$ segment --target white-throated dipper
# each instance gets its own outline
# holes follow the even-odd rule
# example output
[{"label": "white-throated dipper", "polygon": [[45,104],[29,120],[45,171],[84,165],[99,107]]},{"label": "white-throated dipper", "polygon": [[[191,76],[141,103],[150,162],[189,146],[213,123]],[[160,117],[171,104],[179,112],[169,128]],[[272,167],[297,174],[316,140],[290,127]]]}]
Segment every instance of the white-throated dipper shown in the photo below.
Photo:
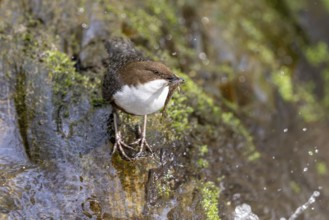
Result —
[{"label": "white-throated dipper", "polygon": [[[109,55],[109,63],[107,71],[104,78],[102,90],[103,98],[112,104],[113,109],[115,136],[115,142],[113,148],[112,155],[117,149],[125,159],[130,160],[134,159],[140,156],[143,151],[144,147],[152,152],[151,148],[146,140],[146,129],[147,115],[158,111],[166,106],[174,91],[184,80],[178,77],[170,71],[168,67],[159,62],[152,61],[142,55],[142,53],[135,49],[131,42],[123,39],[114,39],[104,43]],[[118,115],[116,109],[119,109],[129,114],[144,116],[144,120],[141,134],[139,139],[130,144],[126,144],[122,139],[121,133],[118,127]],[[132,145],[139,145],[138,153],[134,157],[130,157],[125,151],[126,148],[133,149]]]}]

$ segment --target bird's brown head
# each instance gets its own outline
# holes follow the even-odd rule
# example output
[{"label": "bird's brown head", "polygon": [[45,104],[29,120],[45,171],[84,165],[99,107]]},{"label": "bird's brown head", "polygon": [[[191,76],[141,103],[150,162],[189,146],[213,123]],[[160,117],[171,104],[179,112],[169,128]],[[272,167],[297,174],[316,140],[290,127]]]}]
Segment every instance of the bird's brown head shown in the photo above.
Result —
[{"label": "bird's brown head", "polygon": [[120,70],[120,74],[124,82],[129,85],[134,85],[146,83],[150,81],[159,79],[163,79],[168,81],[168,85],[171,86],[177,85],[185,81],[174,74],[172,73],[168,67],[163,64],[159,62],[149,61],[142,61],[140,62],[133,62],[128,64],[121,69]]}]

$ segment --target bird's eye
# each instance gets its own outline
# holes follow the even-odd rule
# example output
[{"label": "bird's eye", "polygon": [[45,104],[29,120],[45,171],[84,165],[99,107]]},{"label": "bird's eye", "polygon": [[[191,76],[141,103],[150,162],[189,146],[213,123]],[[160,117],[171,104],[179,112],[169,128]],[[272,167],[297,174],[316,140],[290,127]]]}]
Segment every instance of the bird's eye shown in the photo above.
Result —
[{"label": "bird's eye", "polygon": [[158,75],[159,73],[159,71],[155,70],[154,69],[153,73]]}]

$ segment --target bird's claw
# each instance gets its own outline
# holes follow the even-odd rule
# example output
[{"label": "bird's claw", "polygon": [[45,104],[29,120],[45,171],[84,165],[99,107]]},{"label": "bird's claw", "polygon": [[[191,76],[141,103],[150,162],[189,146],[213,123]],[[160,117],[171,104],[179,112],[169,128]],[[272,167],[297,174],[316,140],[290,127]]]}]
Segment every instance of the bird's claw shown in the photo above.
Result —
[{"label": "bird's claw", "polygon": [[117,136],[116,139],[111,155],[113,155],[117,149],[119,152],[124,158],[125,159],[129,161],[131,161],[135,158],[134,157],[128,156],[129,155],[125,152],[124,148],[128,148],[128,149],[136,151],[134,148],[123,142],[120,136]]},{"label": "bird's claw", "polygon": [[129,145],[139,145],[139,150],[137,154],[136,154],[134,158],[144,157],[143,153],[144,145],[147,151],[148,150],[153,156],[153,152],[151,147],[147,142],[145,138],[146,137],[142,137],[138,139]]}]

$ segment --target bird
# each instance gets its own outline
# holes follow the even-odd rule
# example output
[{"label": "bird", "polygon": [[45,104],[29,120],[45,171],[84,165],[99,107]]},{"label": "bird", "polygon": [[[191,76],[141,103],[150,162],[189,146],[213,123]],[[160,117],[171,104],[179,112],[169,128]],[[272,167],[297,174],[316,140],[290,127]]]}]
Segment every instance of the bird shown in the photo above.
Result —
[{"label": "bird", "polygon": [[[151,147],[146,140],[146,134],[147,116],[162,109],[164,111],[174,92],[184,80],[184,79],[177,76],[164,64],[160,62],[154,61],[146,57],[139,51],[135,47],[133,43],[129,40],[119,38],[115,38],[105,42],[105,47],[108,53],[108,60],[107,69],[104,76],[102,88],[102,95],[105,101],[109,102],[113,108],[113,120],[115,136],[115,142],[111,154],[113,155],[116,150],[127,160],[133,160],[139,158],[145,148],[153,153]],[[128,144],[123,141],[123,138],[118,126],[119,114],[118,116],[118,109],[130,115],[143,116],[143,123],[142,130],[138,138],[132,143]],[[138,145],[138,152],[132,157],[127,154],[125,149],[131,149],[135,150],[134,145]]]}]

